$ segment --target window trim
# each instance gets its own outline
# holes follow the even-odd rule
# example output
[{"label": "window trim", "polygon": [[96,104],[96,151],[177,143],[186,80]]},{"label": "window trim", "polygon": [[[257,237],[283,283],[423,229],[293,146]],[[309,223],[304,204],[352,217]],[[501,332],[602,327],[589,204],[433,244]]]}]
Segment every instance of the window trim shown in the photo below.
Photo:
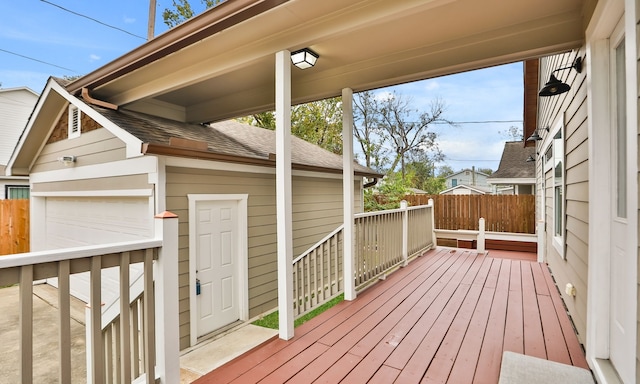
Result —
[{"label": "window trim", "polygon": [[[552,244],[555,249],[563,260],[566,259],[565,248],[566,222],[566,164],[565,141],[565,126],[563,118],[554,124],[549,136],[550,140],[549,146],[552,150],[551,161],[547,162],[546,167],[552,171],[553,184],[552,185],[553,204],[552,208],[553,212],[552,217]],[[560,185],[556,186],[556,178],[555,167],[558,145],[561,145],[561,168]],[[558,215],[557,208],[561,209],[560,216],[560,234],[558,235],[557,221]],[[556,190],[558,186],[562,196],[559,202],[558,200]]]},{"label": "window trim", "polygon": [[18,184],[8,184],[6,185],[5,186],[5,199],[17,199],[10,196],[11,189],[23,189],[27,190],[27,195],[26,199],[30,199],[30,185]]}]

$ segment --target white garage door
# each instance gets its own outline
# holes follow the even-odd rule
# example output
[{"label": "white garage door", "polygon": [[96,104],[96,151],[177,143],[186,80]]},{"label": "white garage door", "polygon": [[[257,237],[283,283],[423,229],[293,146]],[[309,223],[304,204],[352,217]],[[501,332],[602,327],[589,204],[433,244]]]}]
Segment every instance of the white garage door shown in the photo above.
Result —
[{"label": "white garage door", "polygon": [[[148,197],[47,197],[45,207],[45,249],[54,249],[111,243],[149,238],[153,236],[153,210],[150,205]],[[119,297],[118,268],[103,269],[102,280],[102,301],[108,305]],[[89,273],[74,274],[71,279],[71,294],[87,303],[89,296]],[[131,277],[132,281],[141,276],[142,272],[142,265],[131,265]],[[57,281],[49,278],[48,283],[57,286]]]}]

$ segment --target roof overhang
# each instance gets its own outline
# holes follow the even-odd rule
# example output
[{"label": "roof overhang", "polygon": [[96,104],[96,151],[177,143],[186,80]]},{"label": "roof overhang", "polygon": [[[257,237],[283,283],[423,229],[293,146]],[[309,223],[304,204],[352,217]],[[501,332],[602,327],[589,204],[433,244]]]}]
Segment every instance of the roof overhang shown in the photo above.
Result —
[{"label": "roof overhang", "polygon": [[569,0],[504,1],[492,0],[408,0],[401,1],[365,0],[345,2],[341,0],[228,0],[197,17],[165,33],[109,64],[71,83],[68,88],[74,95],[87,86],[95,97],[127,108],[142,111],[162,111],[166,117],[194,123],[210,122],[274,109],[275,53],[284,50],[292,51],[308,46],[320,55],[316,66],[306,70],[292,69],[292,102],[296,104],[340,95],[343,88],[360,91],[533,58],[576,48],[583,44],[585,27],[593,11],[595,1]]}]

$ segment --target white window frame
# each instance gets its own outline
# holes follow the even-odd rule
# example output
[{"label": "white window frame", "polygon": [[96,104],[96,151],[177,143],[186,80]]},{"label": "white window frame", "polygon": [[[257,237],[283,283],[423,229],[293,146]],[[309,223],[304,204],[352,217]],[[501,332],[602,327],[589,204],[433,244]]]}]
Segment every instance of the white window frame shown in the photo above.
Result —
[{"label": "white window frame", "polygon": [[[566,256],[565,251],[566,213],[566,165],[565,142],[565,125],[562,118],[553,125],[549,135],[547,135],[548,141],[545,143],[542,157],[544,166],[543,171],[543,179],[545,179],[547,172],[552,171],[552,196],[553,200],[551,220],[550,219],[552,238],[552,245],[563,260]],[[561,179],[559,187],[562,197],[558,200],[555,171],[556,157],[558,153],[557,149],[560,144],[561,148]],[[558,209],[562,210],[559,216],[560,220],[560,228],[558,228]],[[551,153],[550,159],[546,158],[547,154],[550,149]],[[554,139],[559,133],[560,139]]]},{"label": "white window frame", "polygon": [[[68,110],[68,138],[71,139],[75,138],[80,137],[81,133],[81,110],[76,106],[70,103]],[[76,124],[73,124],[75,120]]]}]

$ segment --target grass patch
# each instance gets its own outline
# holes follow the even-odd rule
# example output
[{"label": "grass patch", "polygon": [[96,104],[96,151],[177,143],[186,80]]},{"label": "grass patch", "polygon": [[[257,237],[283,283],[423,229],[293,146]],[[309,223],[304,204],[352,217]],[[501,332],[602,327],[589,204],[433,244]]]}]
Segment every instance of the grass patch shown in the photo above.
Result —
[{"label": "grass patch", "polygon": [[[294,321],[294,327],[297,327],[302,324],[325,311],[339,303],[344,300],[343,293],[339,295],[326,303],[306,314],[302,316]],[[278,311],[275,311],[264,317],[253,322],[254,323],[251,324],[273,329],[278,329]]]}]

